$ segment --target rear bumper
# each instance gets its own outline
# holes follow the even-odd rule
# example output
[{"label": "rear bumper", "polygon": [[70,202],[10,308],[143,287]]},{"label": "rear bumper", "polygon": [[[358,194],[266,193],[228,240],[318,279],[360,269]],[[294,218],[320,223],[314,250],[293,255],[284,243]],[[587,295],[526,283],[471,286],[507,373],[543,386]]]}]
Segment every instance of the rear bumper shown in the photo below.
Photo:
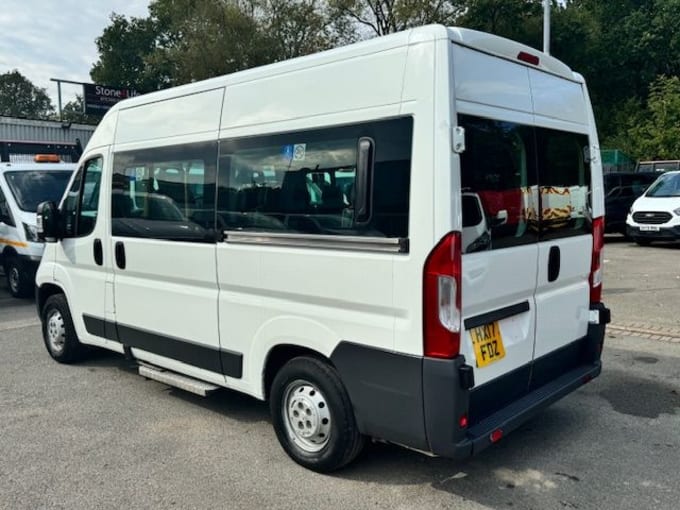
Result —
[{"label": "rear bumper", "polygon": [[[601,356],[606,326],[610,318],[609,310],[601,303],[592,308],[598,320],[590,324],[585,337],[520,369],[527,377],[520,393],[506,391],[517,372],[478,387],[471,381],[471,370],[463,356],[448,360],[403,355],[381,351],[356,344],[341,343],[331,357],[349,393],[360,431],[367,435],[445,457],[460,459],[479,453],[493,443],[491,434],[505,436],[545,408],[599,375],[601,371]],[[504,394],[504,398],[487,398],[496,390]],[[461,427],[460,420],[463,415],[469,419],[468,426]],[[502,402],[498,408],[489,407],[489,401]]]},{"label": "rear bumper", "polygon": [[[583,365],[566,373],[543,386],[529,393],[463,431],[456,422],[441,416],[433,416],[427,421],[431,452],[437,455],[457,459],[461,459],[477,454],[493,444],[492,434],[498,434],[498,440],[513,431],[542,410],[580,387],[599,375],[601,371],[601,364],[599,360],[591,364]],[[456,434],[456,429],[461,430]]]}]

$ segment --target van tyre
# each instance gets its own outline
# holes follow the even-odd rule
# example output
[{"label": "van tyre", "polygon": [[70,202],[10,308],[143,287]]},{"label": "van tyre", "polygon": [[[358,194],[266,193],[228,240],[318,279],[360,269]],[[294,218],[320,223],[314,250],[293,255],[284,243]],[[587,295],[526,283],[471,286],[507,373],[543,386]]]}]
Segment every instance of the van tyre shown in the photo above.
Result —
[{"label": "van tyre", "polygon": [[87,351],[86,347],[80,343],[77,337],[68,305],[66,298],[63,294],[56,294],[49,297],[46,301],[41,314],[43,338],[48,352],[52,358],[61,363],[72,363],[81,359]]},{"label": "van tyre", "polygon": [[319,472],[328,472],[339,469],[354,460],[363,448],[365,439],[358,429],[349,396],[336,371],[332,366],[318,359],[309,357],[297,357],[286,363],[273,379],[270,395],[270,408],[273,424],[279,441],[284,449],[295,462],[309,469]]},{"label": "van tyre", "polygon": [[12,296],[19,298],[24,298],[30,296],[32,291],[32,284],[30,276],[24,268],[19,259],[15,256],[8,259],[4,268],[7,279],[8,287]]}]

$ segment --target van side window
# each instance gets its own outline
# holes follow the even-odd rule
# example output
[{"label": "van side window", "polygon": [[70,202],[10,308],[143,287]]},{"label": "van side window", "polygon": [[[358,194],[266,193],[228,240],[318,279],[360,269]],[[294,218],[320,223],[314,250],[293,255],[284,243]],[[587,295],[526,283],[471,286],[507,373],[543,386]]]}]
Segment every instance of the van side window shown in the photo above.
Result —
[{"label": "van side window", "polygon": [[[394,120],[252,138],[225,140],[221,142],[217,207],[218,229],[329,235],[367,236],[400,238],[408,236],[408,225],[412,124],[411,117]],[[374,139],[375,149],[372,188],[372,216],[366,225],[355,223],[354,202],[358,141],[362,136]]]},{"label": "van side window", "polygon": [[114,165],[111,202],[112,232],[114,236],[195,242],[214,242],[215,188],[215,177],[217,158],[217,142],[203,142],[141,150],[120,152],[114,155]]},{"label": "van side window", "polygon": [[541,128],[536,128],[537,148],[537,156],[539,172],[541,212],[541,240],[547,240],[590,233],[589,195],[590,187],[590,167],[584,155],[589,143],[586,135]]},{"label": "van side window", "polygon": [[0,222],[2,222],[9,226],[15,226],[9,206],[7,202],[4,193],[0,188]]},{"label": "van side window", "polygon": [[65,238],[82,237],[89,235],[94,229],[97,217],[103,160],[100,156],[86,162],[84,166],[78,169],[71,186],[62,204],[61,211],[63,233]]},{"label": "van side window", "polygon": [[530,128],[513,123],[460,115],[459,122],[466,130],[466,150],[461,156],[462,217],[463,222],[462,243],[464,253],[504,248],[532,243],[537,240],[538,228],[538,193],[536,172],[533,154],[533,134]]}]

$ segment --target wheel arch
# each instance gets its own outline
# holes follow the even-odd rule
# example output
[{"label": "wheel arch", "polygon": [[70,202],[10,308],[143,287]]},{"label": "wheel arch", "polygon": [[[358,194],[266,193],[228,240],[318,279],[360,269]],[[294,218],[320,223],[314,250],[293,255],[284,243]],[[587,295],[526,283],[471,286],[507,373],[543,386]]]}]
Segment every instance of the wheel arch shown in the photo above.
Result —
[{"label": "wheel arch", "polygon": [[6,264],[9,259],[18,255],[15,249],[11,246],[7,246],[3,249],[2,254],[2,263],[3,269],[6,269]]},{"label": "wheel arch", "polygon": [[39,315],[42,316],[43,308],[48,298],[54,295],[59,294],[63,294],[68,304],[68,298],[64,290],[59,286],[55,284],[51,283],[46,283],[38,287],[36,298],[36,305]]},{"label": "wheel arch", "polygon": [[332,366],[334,365],[331,360],[320,352],[308,347],[292,344],[283,343],[273,346],[268,352],[264,363],[262,383],[263,384],[262,391],[265,400],[269,399],[272,384],[275,377],[279,370],[288,362],[296,357],[305,356],[316,358]]}]

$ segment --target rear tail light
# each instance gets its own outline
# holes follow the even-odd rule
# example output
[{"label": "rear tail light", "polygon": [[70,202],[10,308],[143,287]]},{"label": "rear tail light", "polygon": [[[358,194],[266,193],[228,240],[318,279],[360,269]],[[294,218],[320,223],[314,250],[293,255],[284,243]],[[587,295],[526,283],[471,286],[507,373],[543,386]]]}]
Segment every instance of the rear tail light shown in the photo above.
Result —
[{"label": "rear tail light", "polygon": [[430,253],[425,263],[423,289],[423,317],[424,355],[429,357],[444,358],[452,358],[459,354],[460,348],[461,313],[461,240],[459,232],[451,232],[444,237]]},{"label": "rear tail light", "polygon": [[604,240],[604,217],[598,217],[593,220],[592,227],[593,243],[590,282],[590,303],[598,303],[601,301],[602,287],[603,252]]}]

